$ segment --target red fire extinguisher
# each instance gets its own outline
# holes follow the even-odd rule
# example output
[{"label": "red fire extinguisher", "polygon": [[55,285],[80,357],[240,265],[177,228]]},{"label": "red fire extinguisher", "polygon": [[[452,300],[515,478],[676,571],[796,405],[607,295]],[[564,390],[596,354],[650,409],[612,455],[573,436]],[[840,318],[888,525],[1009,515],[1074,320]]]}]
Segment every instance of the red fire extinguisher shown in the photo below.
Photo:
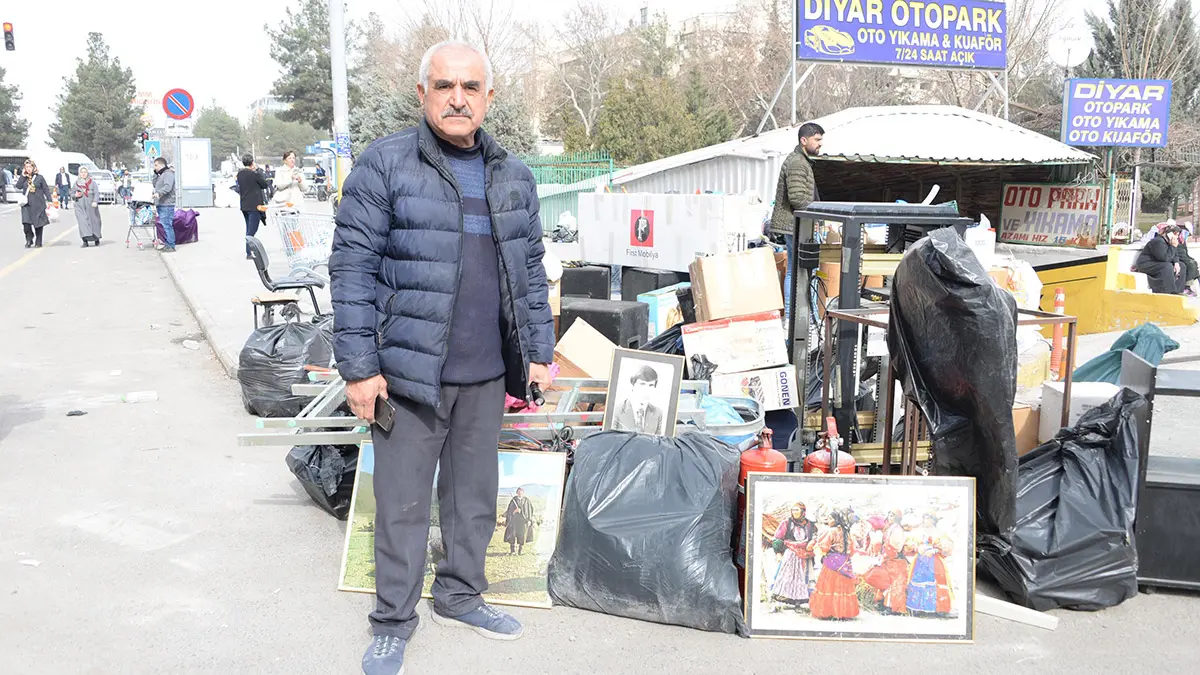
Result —
[{"label": "red fire extinguisher", "polygon": [[804,457],[803,472],[822,474],[832,473],[841,474],[853,474],[856,470],[856,462],[850,453],[839,451],[844,441],[839,436],[836,422],[833,417],[826,417],[827,430],[818,441],[816,449]]},{"label": "red fire extinguisher", "polygon": [[[772,439],[773,433],[771,429],[765,428],[760,432],[758,445],[743,452],[740,458],[740,472],[738,492],[738,527],[733,530],[740,535],[735,548],[736,552],[735,562],[740,571],[744,572],[746,555],[746,482],[748,472],[762,472],[785,473],[787,469],[787,457],[773,448]],[[739,583],[744,594],[744,574],[739,574]]]}]

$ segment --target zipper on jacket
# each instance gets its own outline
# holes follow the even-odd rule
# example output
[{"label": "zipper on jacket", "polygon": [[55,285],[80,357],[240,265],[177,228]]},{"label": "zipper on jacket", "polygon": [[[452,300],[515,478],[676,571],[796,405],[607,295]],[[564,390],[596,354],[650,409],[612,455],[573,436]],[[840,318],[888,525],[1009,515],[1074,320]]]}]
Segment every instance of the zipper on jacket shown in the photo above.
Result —
[{"label": "zipper on jacket", "polygon": [[[439,359],[438,375],[439,379],[448,356],[452,337],[453,319],[453,313],[455,309],[461,281],[463,246],[465,234],[465,225],[462,204],[462,193],[453,175],[426,151],[421,149],[437,172],[452,186],[459,198],[459,234],[456,279],[455,289],[452,295],[451,315],[447,330],[446,348]],[[440,388],[438,398],[440,404]]]},{"label": "zipper on jacket", "polygon": [[393,302],[398,292],[399,291],[393,291],[385,304],[385,316],[380,325],[376,338],[378,348],[382,348],[382,342],[383,336],[393,319],[393,316],[391,311]]}]

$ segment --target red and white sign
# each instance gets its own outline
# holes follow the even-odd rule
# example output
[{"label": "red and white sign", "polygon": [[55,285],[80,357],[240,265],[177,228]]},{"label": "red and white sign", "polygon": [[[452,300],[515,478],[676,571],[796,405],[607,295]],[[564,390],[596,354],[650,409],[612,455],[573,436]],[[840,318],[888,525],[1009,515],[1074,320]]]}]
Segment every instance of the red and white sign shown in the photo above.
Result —
[{"label": "red and white sign", "polygon": [[630,214],[630,246],[654,248],[654,210],[632,210]]},{"label": "red and white sign", "polygon": [[1007,243],[1088,248],[1095,248],[1098,242],[1103,190],[1100,186],[1086,185],[1012,183],[1003,185],[1000,230],[998,240]]}]

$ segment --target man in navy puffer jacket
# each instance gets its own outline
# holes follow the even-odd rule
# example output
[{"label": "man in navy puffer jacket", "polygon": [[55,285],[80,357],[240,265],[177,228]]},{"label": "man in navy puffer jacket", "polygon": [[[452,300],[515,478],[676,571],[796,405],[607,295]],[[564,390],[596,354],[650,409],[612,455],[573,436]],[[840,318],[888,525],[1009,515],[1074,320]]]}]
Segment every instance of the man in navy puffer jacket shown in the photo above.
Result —
[{"label": "man in navy puffer jacket", "polygon": [[330,261],[334,313],[334,353],[353,413],[372,422],[377,398],[385,398],[396,410],[391,432],[373,425],[377,605],[370,618],[375,638],[363,658],[364,673],[399,674],[406,645],[419,621],[415,609],[422,590],[434,472],[440,461],[437,483],[441,533],[446,556],[437,568],[432,617],[436,623],[472,629],[489,638],[512,640],[522,635],[518,620],[484,603],[484,555],[496,526],[498,477],[497,448],[505,393],[528,400],[531,381],[547,388],[554,346],[535,183],[529,169],[480,129],[492,97],[492,72],[485,55],[466,44],[449,42],[433,46],[422,60],[418,90],[426,116],[420,125],[374,142],[359,158],[345,183]]}]

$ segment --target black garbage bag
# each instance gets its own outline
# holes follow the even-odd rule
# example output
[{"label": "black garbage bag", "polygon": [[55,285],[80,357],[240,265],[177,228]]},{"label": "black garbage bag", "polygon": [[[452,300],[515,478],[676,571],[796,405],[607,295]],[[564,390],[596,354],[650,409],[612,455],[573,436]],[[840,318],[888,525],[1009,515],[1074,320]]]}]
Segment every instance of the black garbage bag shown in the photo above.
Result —
[{"label": "black garbage bag", "polygon": [[319,446],[294,446],[286,457],[286,464],[312,499],[320,508],[341,520],[346,520],[350,510],[359,450],[357,446],[349,445],[334,446],[323,445]]},{"label": "black garbage bag", "polygon": [[1011,411],[1015,395],[1018,360],[1016,340],[1017,305],[1011,295],[994,284],[964,240],[950,227],[931,232],[906,251],[895,273],[890,303],[888,346],[906,395],[917,402],[930,424],[934,459],[934,474],[976,477],[979,534],[998,534],[1009,531],[1014,524],[1015,483],[1017,452]]},{"label": "black garbage bag", "polygon": [[1137,552],[1134,536],[1139,455],[1137,427],[1133,416],[1145,403],[1143,397],[1125,388],[1110,401],[1085,412],[1074,427],[1061,430],[1054,439],[1022,457],[1019,468],[1016,527],[1009,536],[984,535],[979,541],[978,560],[981,571],[991,576],[1016,603],[1041,611],[1060,607],[1079,610],[1096,610],[1117,605],[1137,594]]},{"label": "black garbage bag", "polygon": [[557,603],[618,616],[712,631],[746,635],[737,572],[732,559],[731,542],[740,456],[736,449],[708,435],[684,431],[676,439],[620,432],[603,432],[583,439],[575,453],[575,463],[566,488],[560,538],[549,565],[549,591]]},{"label": "black garbage bag", "polygon": [[241,386],[243,402],[248,412],[261,417],[290,417],[299,413],[310,397],[294,395],[291,390],[292,385],[307,382],[306,365],[329,367],[332,356],[332,317],[326,317],[317,322],[287,322],[257,329],[251,334],[240,353],[238,377]]}]

